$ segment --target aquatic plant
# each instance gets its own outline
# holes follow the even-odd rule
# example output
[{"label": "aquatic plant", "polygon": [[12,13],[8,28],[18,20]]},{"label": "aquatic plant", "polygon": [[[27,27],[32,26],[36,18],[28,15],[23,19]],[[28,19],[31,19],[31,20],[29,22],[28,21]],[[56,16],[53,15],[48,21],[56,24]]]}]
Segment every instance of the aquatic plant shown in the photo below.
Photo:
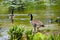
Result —
[{"label": "aquatic plant", "polygon": [[12,39],[16,40],[14,39],[18,40],[21,40],[22,34],[23,36],[24,28],[22,28],[19,26],[12,26],[14,27],[10,28],[9,32],[7,33],[10,34],[11,38],[10,36],[10,40],[14,40]]},{"label": "aquatic plant", "polygon": [[60,34],[50,34],[48,38],[48,40],[60,40]]},{"label": "aquatic plant", "polygon": [[[8,33],[10,36],[10,40],[26,40],[24,39],[29,40],[60,40],[60,34],[52,34],[54,33],[46,35],[40,32],[37,32],[37,33],[33,35],[32,33],[32,29],[25,28],[27,27],[24,25],[18,25],[20,26],[14,25],[16,26],[12,26],[10,29]],[[49,31],[48,29],[47,31]]]},{"label": "aquatic plant", "polygon": [[37,33],[33,36],[33,40],[47,40],[47,36],[39,32]]},{"label": "aquatic plant", "polygon": [[27,40],[32,40],[33,39],[32,30],[26,30],[25,35],[26,33]]}]

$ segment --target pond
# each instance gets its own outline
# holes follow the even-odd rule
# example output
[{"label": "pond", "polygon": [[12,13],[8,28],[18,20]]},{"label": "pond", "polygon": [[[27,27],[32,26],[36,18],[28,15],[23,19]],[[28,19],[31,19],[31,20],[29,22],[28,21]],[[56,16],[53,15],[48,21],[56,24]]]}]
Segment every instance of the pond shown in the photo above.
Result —
[{"label": "pond", "polygon": [[[9,36],[7,33],[8,32],[10,27],[13,25],[21,25],[21,24],[26,25],[27,28],[31,29],[33,27],[30,23],[30,16],[29,18],[28,14],[33,14],[33,18],[39,20],[41,20],[44,24],[46,27],[42,28],[39,29],[42,30],[46,29],[51,30],[59,30],[60,29],[60,25],[59,27],[58,24],[54,22],[57,17],[60,16],[60,10],[59,12],[60,8],[60,7],[58,3],[60,3],[60,2],[59,2],[56,0],[57,2],[56,4],[55,2],[51,0],[53,2],[50,2],[50,0],[46,1],[47,0],[43,0],[42,2],[37,1],[35,2],[30,2],[26,1],[26,5],[27,5],[25,10],[21,12],[19,9],[19,11],[15,10],[13,14],[14,15],[13,18],[13,24],[11,22],[11,14],[8,7],[10,6],[9,2],[11,1],[7,1],[8,3],[4,3],[4,0],[2,3],[1,1],[0,8],[0,34],[3,36],[0,36],[0,40],[8,40]],[[10,13],[10,14],[9,15],[9,13]],[[51,21],[51,19],[52,19],[52,20]],[[53,22],[53,23],[52,24],[52,22]],[[5,2],[6,2],[6,1],[5,1]]]},{"label": "pond", "polygon": [[[28,20],[28,22],[22,21],[19,22],[21,23],[15,22],[14,23],[14,24],[9,23],[5,23],[2,25],[0,25],[5,27],[0,28],[0,34],[3,36],[0,36],[0,40],[8,40],[9,38],[8,32],[10,27],[10,26],[15,25],[19,25],[17,24],[22,25],[20,24],[24,25],[29,29],[31,29],[33,27],[29,22]],[[47,29],[52,30],[57,30],[58,29],[57,24],[45,24],[46,27],[42,28],[39,29],[42,30]]]}]

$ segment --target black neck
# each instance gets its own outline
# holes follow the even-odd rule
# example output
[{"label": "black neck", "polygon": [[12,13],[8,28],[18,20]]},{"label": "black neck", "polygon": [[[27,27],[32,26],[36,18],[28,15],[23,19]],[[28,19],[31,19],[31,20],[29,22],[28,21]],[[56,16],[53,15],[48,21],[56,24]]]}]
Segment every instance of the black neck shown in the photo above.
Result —
[{"label": "black neck", "polygon": [[30,18],[31,22],[33,20],[33,16],[31,14],[31,20]]}]

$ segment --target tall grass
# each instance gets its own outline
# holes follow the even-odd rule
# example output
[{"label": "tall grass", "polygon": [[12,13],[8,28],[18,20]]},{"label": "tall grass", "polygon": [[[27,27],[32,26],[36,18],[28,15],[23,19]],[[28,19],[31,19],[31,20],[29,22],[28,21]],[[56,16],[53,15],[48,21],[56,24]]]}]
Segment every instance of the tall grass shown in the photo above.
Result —
[{"label": "tall grass", "polygon": [[48,40],[60,40],[60,34],[50,34],[48,38]]},{"label": "tall grass", "polygon": [[32,40],[33,39],[32,30],[29,30],[25,32],[27,39],[28,40]]},{"label": "tall grass", "polygon": [[11,28],[10,29],[8,33],[10,34],[10,40],[16,40],[14,39],[18,40],[21,40],[22,35],[24,30],[24,28],[20,28],[19,26],[14,26]]},{"label": "tall grass", "polygon": [[[12,29],[11,27],[8,33],[10,36],[10,40],[56,40],[60,40],[60,34],[49,34],[48,36],[39,32],[37,32],[37,33],[33,35],[32,33],[32,29],[27,29],[26,26],[22,25],[18,26],[12,26]],[[22,36],[24,36],[23,34],[27,35],[26,36],[25,35],[25,39],[23,39],[24,37]],[[22,37],[23,37],[23,38],[22,38]]]}]

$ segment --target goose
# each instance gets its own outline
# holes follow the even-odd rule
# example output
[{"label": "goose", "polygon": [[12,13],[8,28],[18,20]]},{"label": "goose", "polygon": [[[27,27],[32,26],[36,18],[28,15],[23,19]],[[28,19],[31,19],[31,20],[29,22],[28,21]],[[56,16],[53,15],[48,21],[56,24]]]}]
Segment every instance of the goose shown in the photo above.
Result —
[{"label": "goose", "polygon": [[34,35],[40,27],[45,27],[42,21],[38,20],[34,20],[33,17],[33,15],[32,14],[28,14],[29,17],[30,15],[30,22],[33,26],[34,33],[33,31]]}]

